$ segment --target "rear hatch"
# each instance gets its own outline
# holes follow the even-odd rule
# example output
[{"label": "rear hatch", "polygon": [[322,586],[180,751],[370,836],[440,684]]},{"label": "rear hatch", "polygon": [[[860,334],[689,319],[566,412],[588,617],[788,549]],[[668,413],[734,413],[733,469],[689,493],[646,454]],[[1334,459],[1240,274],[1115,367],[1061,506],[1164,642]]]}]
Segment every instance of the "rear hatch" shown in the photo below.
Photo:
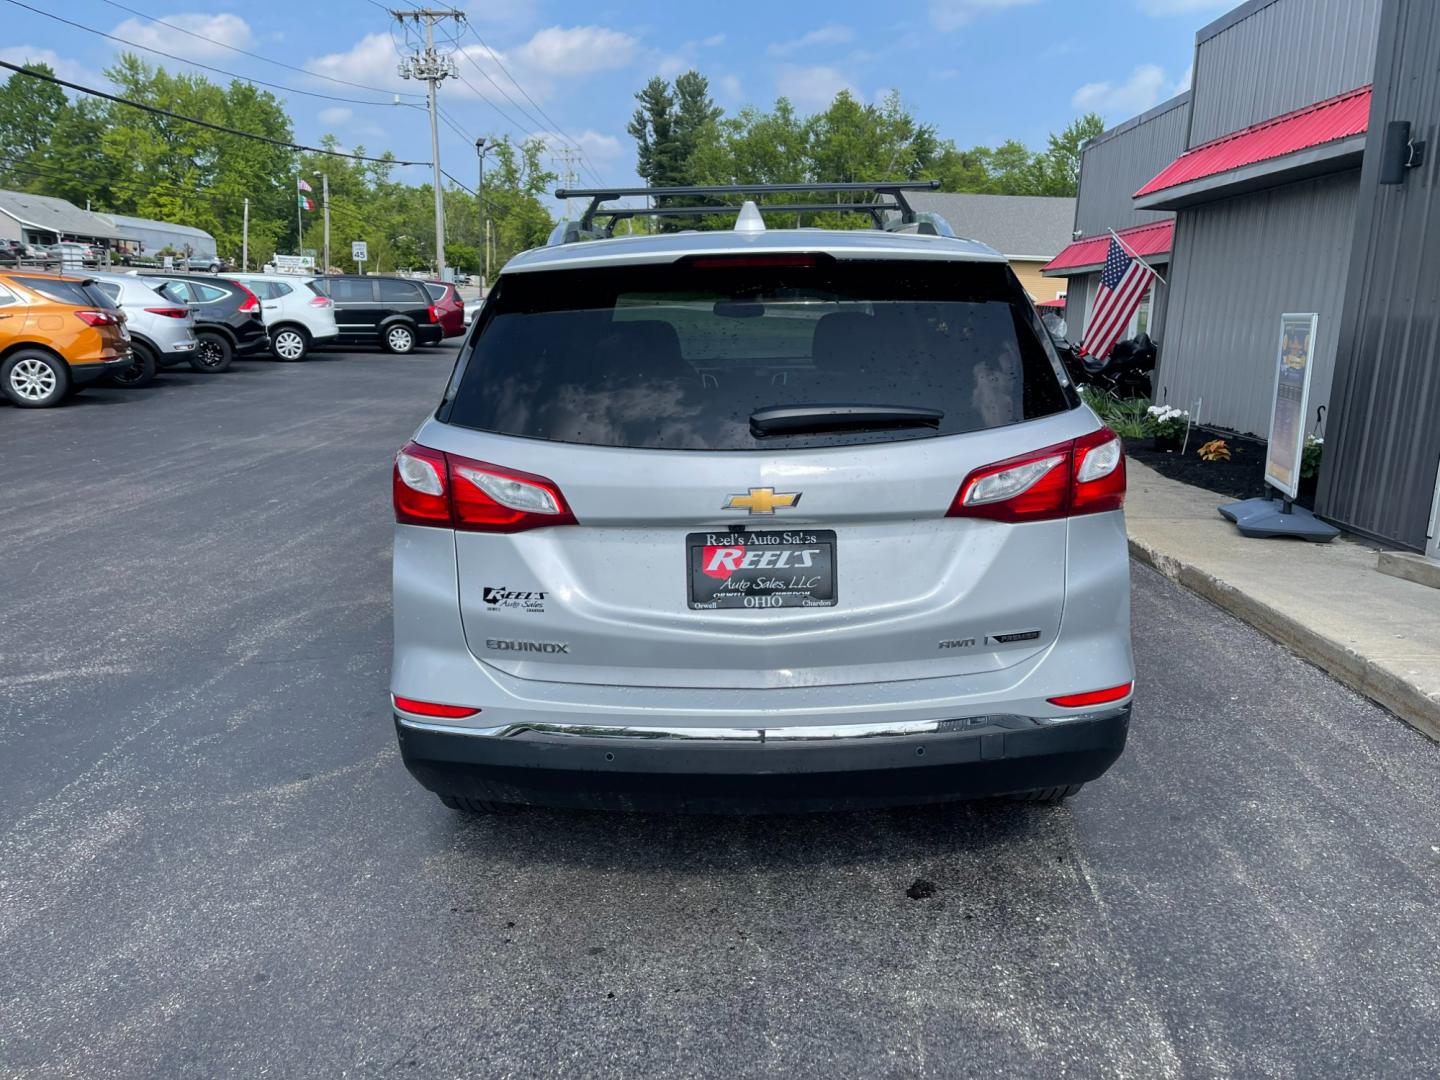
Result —
[{"label": "rear hatch", "polygon": [[1054,642],[1063,610],[1067,524],[1063,515],[1020,523],[949,515],[962,483],[975,470],[1083,435],[1097,426],[1066,386],[1032,309],[1004,264],[864,261],[805,256],[688,259],[672,265],[518,273],[502,278],[436,419],[417,440],[445,454],[462,526],[455,534],[462,617],[469,646],[478,660],[521,678],[607,685],[747,688],[847,684],[986,672],[1019,663]]}]

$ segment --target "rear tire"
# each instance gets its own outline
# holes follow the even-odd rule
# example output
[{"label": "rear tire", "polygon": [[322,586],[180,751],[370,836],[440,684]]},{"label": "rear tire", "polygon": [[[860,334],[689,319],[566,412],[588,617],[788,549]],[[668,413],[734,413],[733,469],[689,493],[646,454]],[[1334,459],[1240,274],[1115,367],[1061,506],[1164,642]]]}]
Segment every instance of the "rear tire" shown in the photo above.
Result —
[{"label": "rear tire", "polygon": [[1084,785],[1080,783],[1033,790],[1015,793],[1009,796],[1012,801],[1042,804],[1057,804],[1080,792]]},{"label": "rear tire", "polygon": [[57,405],[70,393],[72,380],[67,366],[63,360],[41,350],[21,350],[8,357],[0,366],[0,389],[15,406],[25,408],[42,408]]},{"label": "rear tire", "polygon": [[288,325],[277,330],[272,337],[272,350],[277,359],[288,362],[299,362],[304,360],[308,354],[310,346],[309,338],[303,330]]},{"label": "rear tire", "polygon": [[445,794],[441,794],[437,796],[447,808],[461,812],[476,815],[490,815],[512,813],[520,809],[516,804],[495,802],[484,800]]},{"label": "rear tire", "polygon": [[192,370],[206,374],[220,373],[228,370],[233,362],[234,350],[228,339],[221,334],[203,331],[197,334],[197,345],[189,360]]},{"label": "rear tire", "polygon": [[146,345],[137,342],[132,344],[132,364],[124,369],[113,373],[108,377],[112,386],[125,389],[135,389],[147,386],[155,379],[158,368],[156,356]]},{"label": "rear tire", "polygon": [[390,352],[401,355],[412,353],[416,344],[416,339],[414,331],[406,325],[393,325],[383,332],[382,340],[385,348]]}]

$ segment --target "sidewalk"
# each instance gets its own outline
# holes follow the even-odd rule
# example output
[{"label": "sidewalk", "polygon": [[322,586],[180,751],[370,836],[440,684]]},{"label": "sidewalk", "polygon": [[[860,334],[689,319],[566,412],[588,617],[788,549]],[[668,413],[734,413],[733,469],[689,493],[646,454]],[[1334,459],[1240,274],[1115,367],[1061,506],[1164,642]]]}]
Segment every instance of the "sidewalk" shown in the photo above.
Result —
[{"label": "sidewalk", "polygon": [[1126,509],[1132,555],[1253,626],[1434,739],[1440,740],[1440,591],[1377,572],[1377,550],[1340,538],[1325,546],[1283,539],[1245,540],[1215,509],[1232,499],[1165,478],[1147,466],[1128,458],[1129,486]]}]

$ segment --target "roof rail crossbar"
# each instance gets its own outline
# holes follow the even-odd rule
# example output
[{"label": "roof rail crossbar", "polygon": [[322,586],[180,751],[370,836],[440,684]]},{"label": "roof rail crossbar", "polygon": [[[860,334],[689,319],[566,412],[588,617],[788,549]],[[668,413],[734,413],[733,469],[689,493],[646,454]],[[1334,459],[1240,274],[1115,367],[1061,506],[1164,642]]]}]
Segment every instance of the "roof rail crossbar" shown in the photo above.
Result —
[{"label": "roof rail crossbar", "polygon": [[[708,204],[695,206],[637,207],[601,207],[594,211],[594,217],[608,219],[607,233],[612,233],[617,221],[641,216],[678,217],[711,214],[740,214],[743,205],[728,204],[722,205]],[[802,214],[820,212],[848,212],[868,214],[878,229],[884,227],[884,214],[900,209],[892,204],[870,203],[788,203],[784,204],[757,204],[761,213]]]},{"label": "roof rail crossbar", "polygon": [[759,184],[749,185],[715,185],[590,189],[558,189],[554,194],[557,199],[588,198],[592,201],[579,222],[582,230],[590,229],[593,218],[604,202],[625,197],[647,197],[660,198],[812,193],[871,192],[891,196],[905,221],[913,220],[914,212],[903,193],[907,191],[937,190],[942,182],[938,180]]}]

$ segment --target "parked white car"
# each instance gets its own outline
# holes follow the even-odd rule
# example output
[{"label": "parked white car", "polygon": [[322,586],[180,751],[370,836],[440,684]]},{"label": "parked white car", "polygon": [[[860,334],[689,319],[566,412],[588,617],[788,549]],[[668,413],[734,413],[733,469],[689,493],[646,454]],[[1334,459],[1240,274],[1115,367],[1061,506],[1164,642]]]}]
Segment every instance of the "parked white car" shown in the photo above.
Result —
[{"label": "parked white car", "polygon": [[262,313],[275,357],[285,361],[302,361],[313,346],[334,343],[339,335],[333,301],[313,286],[314,276],[271,274],[229,274],[226,278],[243,283],[254,292],[261,302]]},{"label": "parked white car", "polygon": [[116,386],[139,387],[149,384],[160,369],[188,361],[197,347],[194,312],[189,306],[175,303],[155,290],[149,282],[132,274],[97,273],[90,275],[96,283],[126,314],[126,325],[131,334],[133,362],[130,367],[114,373],[109,377]]}]

